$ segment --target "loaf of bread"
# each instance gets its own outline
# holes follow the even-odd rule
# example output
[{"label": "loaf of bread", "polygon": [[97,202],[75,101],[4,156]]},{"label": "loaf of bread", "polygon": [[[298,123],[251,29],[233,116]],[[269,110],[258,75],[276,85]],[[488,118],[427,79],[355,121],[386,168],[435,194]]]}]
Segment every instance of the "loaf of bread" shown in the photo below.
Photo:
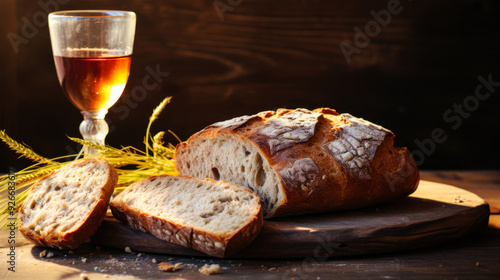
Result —
[{"label": "loaf of bread", "polygon": [[152,234],[158,238],[200,251],[215,257],[226,257],[236,252],[251,243],[260,232],[263,224],[263,217],[259,199],[256,194],[243,187],[224,181],[217,182],[210,179],[205,180],[181,176],[173,176],[163,175],[152,177],[136,182],[112,199],[110,206],[113,214],[117,219],[127,223],[132,227]]},{"label": "loaf of bread", "polygon": [[107,211],[110,198],[118,179],[117,171],[104,159],[90,158],[75,161],[49,174],[41,179],[33,186],[19,212],[19,229],[26,238],[38,245],[62,249],[74,249],[93,235],[99,227]]},{"label": "loaf of bread", "polygon": [[175,155],[176,168],[180,174],[201,178],[212,178],[216,180],[226,180],[239,185],[244,186],[257,193],[260,198],[265,218],[301,214],[348,210],[374,205],[407,196],[416,190],[419,180],[419,173],[412,156],[406,148],[393,148],[394,133],[384,128],[349,114],[338,114],[335,110],[323,108],[310,111],[306,109],[268,111],[249,116],[244,116],[213,124],[192,136],[185,142],[178,144]]}]

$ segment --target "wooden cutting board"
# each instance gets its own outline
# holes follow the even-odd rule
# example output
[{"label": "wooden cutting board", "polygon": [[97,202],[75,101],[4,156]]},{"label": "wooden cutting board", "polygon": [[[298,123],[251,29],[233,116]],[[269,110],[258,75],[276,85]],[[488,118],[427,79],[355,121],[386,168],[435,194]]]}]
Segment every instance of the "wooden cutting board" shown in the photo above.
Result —
[{"label": "wooden cutting board", "polygon": [[[231,257],[234,258],[304,258],[309,257],[315,260],[323,260],[329,257],[361,255],[413,249],[434,245],[454,240],[487,226],[489,217],[489,206],[483,199],[472,193],[454,186],[422,180],[416,192],[407,198],[375,207],[340,213],[311,215],[289,218],[270,219],[265,221],[262,231],[255,241],[246,248]],[[208,256],[200,252],[161,240],[148,233],[133,229],[122,223],[108,216],[91,241],[97,245],[123,249],[128,246],[135,252],[144,252],[186,256]]]}]

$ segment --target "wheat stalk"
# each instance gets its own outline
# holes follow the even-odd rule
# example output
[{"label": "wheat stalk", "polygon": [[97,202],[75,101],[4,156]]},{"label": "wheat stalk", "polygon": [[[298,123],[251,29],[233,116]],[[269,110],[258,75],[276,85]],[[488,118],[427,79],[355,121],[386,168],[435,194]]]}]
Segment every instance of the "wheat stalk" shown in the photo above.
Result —
[{"label": "wheat stalk", "polygon": [[40,171],[31,172],[25,175],[16,175],[16,182],[14,182],[18,185],[31,182],[40,178],[50,173],[60,167],[59,165],[52,165],[54,166],[49,166],[39,170]]},{"label": "wheat stalk", "polygon": [[[119,179],[115,188],[115,192],[118,193],[122,191],[131,184],[139,180],[147,178],[151,176],[162,174],[168,174],[173,175],[177,174],[174,164],[173,158],[175,147],[169,143],[165,147],[162,140],[164,132],[157,133],[151,140],[149,134],[152,123],[157,119],[165,107],[170,101],[171,97],[167,97],[154,109],[152,114],[149,119],[149,123],[146,131],[145,144],[145,152],[133,147],[123,147],[119,149],[106,145],[100,145],[87,140],[71,137],[67,137],[72,141],[95,149],[100,152],[96,156],[104,157],[117,171],[119,175]],[[0,138],[14,151],[22,156],[34,161],[34,164],[20,171],[15,173],[16,193],[15,199],[16,207],[16,213],[23,203],[27,196],[30,189],[35,182],[44,176],[68,163],[67,158],[77,158],[79,155],[70,155],[58,157],[51,159],[46,158],[39,155],[26,145],[19,143],[8,136],[5,131],[0,130]],[[0,228],[2,228],[7,224],[8,210],[8,187],[10,180],[8,175],[0,176]],[[154,152],[154,156],[149,156],[148,149]],[[149,141],[153,141],[151,146]],[[172,133],[180,141],[176,135]]]},{"label": "wheat stalk", "polygon": [[144,141],[145,146],[145,151],[146,155],[150,155],[149,154],[148,150],[152,147],[149,146],[149,139],[150,129],[153,122],[158,118],[160,114],[166,106],[170,101],[172,97],[167,97],[154,109],[152,115],[150,116],[148,126],[147,125],[146,133]]},{"label": "wheat stalk", "polygon": [[[124,153],[120,150],[107,145],[101,145],[91,141],[73,137],[67,137],[71,140],[77,143],[94,149],[99,151],[102,154],[111,154],[115,153],[121,155]],[[101,154],[97,154],[96,156],[100,155]]]},{"label": "wheat stalk", "polygon": [[164,131],[161,131],[154,136],[152,141],[153,143],[153,149],[154,155],[155,157],[166,158],[172,158],[175,148],[172,144],[169,143],[169,147],[164,147],[163,144],[164,144],[163,140],[162,140],[165,133]]},{"label": "wheat stalk", "polygon": [[11,149],[17,153],[21,154],[22,158],[23,156],[36,162],[45,163],[54,163],[49,159],[39,155],[36,153],[30,148],[14,140],[6,134],[5,130],[0,130],[0,139],[8,145]]}]

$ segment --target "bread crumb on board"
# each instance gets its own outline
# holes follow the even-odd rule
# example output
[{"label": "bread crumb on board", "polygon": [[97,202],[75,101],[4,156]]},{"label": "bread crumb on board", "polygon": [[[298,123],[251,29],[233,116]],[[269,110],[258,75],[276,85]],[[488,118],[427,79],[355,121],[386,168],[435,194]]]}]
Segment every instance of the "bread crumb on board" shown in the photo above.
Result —
[{"label": "bread crumb on board", "polygon": [[219,265],[215,264],[210,264],[212,265],[206,264],[201,268],[200,267],[199,272],[205,275],[209,275],[218,273],[219,272],[221,268]]},{"label": "bread crumb on board", "polygon": [[158,266],[158,269],[162,271],[177,271],[181,267],[181,263],[176,263],[175,265],[170,263],[161,262]]},{"label": "bread crumb on board", "polygon": [[125,247],[124,251],[127,253],[132,254],[133,254],[133,253],[130,247],[126,246],[128,247]]},{"label": "bread crumb on board", "polygon": [[83,273],[80,274],[80,279],[85,280],[89,280],[89,276],[87,274]]},{"label": "bread crumb on board", "polygon": [[50,258],[54,257],[55,253],[54,255],[54,252],[51,251],[47,252],[47,250],[42,250],[44,251],[40,252],[39,257],[43,258],[45,257]]}]

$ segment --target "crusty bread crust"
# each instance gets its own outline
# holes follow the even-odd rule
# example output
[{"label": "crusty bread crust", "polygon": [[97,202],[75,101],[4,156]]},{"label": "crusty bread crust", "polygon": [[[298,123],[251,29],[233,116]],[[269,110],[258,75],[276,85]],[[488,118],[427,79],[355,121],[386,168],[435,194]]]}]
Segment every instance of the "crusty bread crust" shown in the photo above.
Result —
[{"label": "crusty bread crust", "polygon": [[[261,157],[273,170],[266,175],[278,177],[276,187],[280,195],[270,207],[266,207],[269,202],[263,200],[262,193],[257,192],[262,198],[265,218],[311,213],[349,210],[374,205],[407,196],[416,190],[419,180],[419,172],[409,151],[405,148],[393,148],[394,134],[388,130],[348,114],[338,114],[334,109],[322,108],[311,111],[305,109],[269,111],[250,116],[244,116],[209,126],[192,136],[187,141],[176,145],[175,162],[178,173],[195,177],[199,174],[216,179],[231,181],[226,174],[218,173],[214,176],[203,170],[210,169],[210,162],[221,162],[220,158],[212,159],[208,154],[214,155],[218,152],[210,144],[224,138],[235,141],[239,141],[240,145],[252,145],[260,153]],[[202,143],[207,143],[208,150],[199,151]],[[194,154],[204,160],[192,160]],[[260,187],[251,185],[245,186],[255,190]],[[230,173],[239,173],[238,168],[234,168]]]},{"label": "crusty bread crust", "polygon": [[[249,222],[240,228],[233,234],[229,236],[220,236],[216,234],[191,227],[149,214],[142,209],[131,207],[121,197],[128,194],[124,192],[115,197],[110,203],[110,207],[114,217],[136,229],[150,233],[160,239],[174,243],[206,253],[208,255],[221,258],[227,257],[237,252],[251,243],[258,235],[263,225],[263,216],[260,204],[255,214],[249,221]],[[212,182],[216,184],[219,183],[210,179],[201,180],[180,175],[178,176],[161,175],[142,180],[151,182],[163,178],[171,177],[184,178],[187,180],[197,180],[201,182]],[[139,181],[128,187],[127,190],[133,190],[133,185],[143,183]],[[241,188],[254,196],[254,192]],[[229,182],[220,182],[230,184]]]},{"label": "crusty bread crust", "polygon": [[[73,230],[63,233],[56,231],[46,234],[40,234],[23,223],[26,218],[25,207],[31,203],[36,201],[29,195],[19,211],[19,219],[20,223],[19,228],[22,234],[29,240],[38,245],[60,249],[76,249],[82,243],[90,238],[97,230],[105,217],[108,207],[109,201],[118,180],[118,176],[116,171],[105,159],[97,158],[86,158],[69,164],[53,172],[39,180],[30,191],[30,195],[38,188],[42,186],[43,181],[58,176],[61,171],[78,168],[79,165],[88,163],[103,166],[103,165],[109,170],[108,175],[104,184],[96,187],[100,188],[99,196],[93,208],[87,211],[87,216],[80,225]],[[47,211],[46,215],[51,215],[50,211]]]}]

